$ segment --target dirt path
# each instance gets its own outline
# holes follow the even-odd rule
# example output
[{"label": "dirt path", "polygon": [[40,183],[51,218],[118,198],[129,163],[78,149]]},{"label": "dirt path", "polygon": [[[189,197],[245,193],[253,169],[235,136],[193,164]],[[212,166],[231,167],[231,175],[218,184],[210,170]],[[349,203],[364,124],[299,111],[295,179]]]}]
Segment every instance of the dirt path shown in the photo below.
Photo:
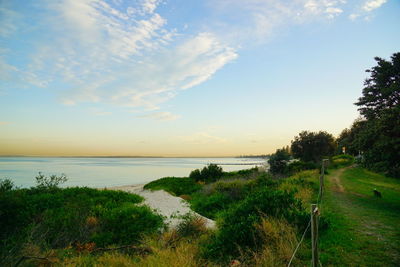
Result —
[{"label": "dirt path", "polygon": [[343,193],[345,190],[342,184],[341,185],[341,180],[340,178],[343,173],[347,168],[344,168],[339,170],[329,177],[332,180],[334,184],[333,190]]}]

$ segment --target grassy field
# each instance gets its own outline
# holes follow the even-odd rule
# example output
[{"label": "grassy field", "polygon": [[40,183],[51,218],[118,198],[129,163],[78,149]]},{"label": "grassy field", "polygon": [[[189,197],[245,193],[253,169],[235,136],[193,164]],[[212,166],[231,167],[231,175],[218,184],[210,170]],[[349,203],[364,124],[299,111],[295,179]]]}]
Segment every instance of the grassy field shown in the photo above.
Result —
[{"label": "grassy field", "polygon": [[[323,214],[331,222],[328,230],[324,232],[320,238],[321,260],[323,266],[399,266],[400,260],[400,181],[377,174],[358,167],[351,167],[332,171],[327,177],[327,188],[321,209]],[[382,198],[375,197],[373,192],[375,188],[382,193]]]}]

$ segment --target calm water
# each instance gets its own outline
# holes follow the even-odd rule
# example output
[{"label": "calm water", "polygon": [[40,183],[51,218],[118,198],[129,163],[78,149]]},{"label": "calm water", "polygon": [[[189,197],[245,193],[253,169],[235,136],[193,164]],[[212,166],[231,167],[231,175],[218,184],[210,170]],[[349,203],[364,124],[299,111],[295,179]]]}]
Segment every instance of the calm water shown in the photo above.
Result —
[{"label": "calm water", "polygon": [[[49,175],[54,174],[58,175],[63,173],[67,175],[68,181],[65,186],[107,187],[113,186],[141,184],[163,177],[172,176],[188,176],[191,171],[195,169],[204,167],[207,163],[214,163],[218,164],[226,171],[232,171],[251,168],[256,164],[261,165],[265,163],[265,160],[261,159],[223,158],[52,158],[30,157],[0,157],[0,178],[8,178],[14,181],[17,186],[24,187],[29,187],[35,185],[35,176],[40,172]],[[250,164],[248,165],[238,165],[240,164]]]}]

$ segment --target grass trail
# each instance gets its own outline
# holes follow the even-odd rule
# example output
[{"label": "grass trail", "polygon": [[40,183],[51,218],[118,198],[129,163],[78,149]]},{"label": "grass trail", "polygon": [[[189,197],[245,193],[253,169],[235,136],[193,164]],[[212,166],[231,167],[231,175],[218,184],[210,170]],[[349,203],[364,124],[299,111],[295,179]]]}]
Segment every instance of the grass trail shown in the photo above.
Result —
[{"label": "grass trail", "polygon": [[[370,172],[362,168],[350,167],[333,171],[327,177],[327,190],[323,199],[322,212],[331,224],[330,228],[320,237],[321,259],[323,266],[400,266],[400,181]],[[382,193],[382,198],[375,197],[373,192],[374,187]]]}]

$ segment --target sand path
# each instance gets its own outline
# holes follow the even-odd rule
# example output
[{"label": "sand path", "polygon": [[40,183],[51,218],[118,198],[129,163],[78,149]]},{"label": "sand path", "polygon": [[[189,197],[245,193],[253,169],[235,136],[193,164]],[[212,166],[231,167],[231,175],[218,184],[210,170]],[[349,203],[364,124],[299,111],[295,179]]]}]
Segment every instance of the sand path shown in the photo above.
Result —
[{"label": "sand path", "polygon": [[165,222],[172,228],[177,226],[183,219],[178,217],[186,214],[190,213],[198,216],[204,218],[207,228],[215,228],[216,226],[215,221],[212,220],[198,214],[192,210],[190,208],[189,204],[184,200],[178,197],[173,196],[163,190],[153,191],[143,189],[143,185],[136,185],[132,186],[125,186],[113,187],[109,189],[115,190],[119,190],[127,192],[136,194],[141,196],[145,199],[144,204],[155,210],[159,214],[166,218]]}]

